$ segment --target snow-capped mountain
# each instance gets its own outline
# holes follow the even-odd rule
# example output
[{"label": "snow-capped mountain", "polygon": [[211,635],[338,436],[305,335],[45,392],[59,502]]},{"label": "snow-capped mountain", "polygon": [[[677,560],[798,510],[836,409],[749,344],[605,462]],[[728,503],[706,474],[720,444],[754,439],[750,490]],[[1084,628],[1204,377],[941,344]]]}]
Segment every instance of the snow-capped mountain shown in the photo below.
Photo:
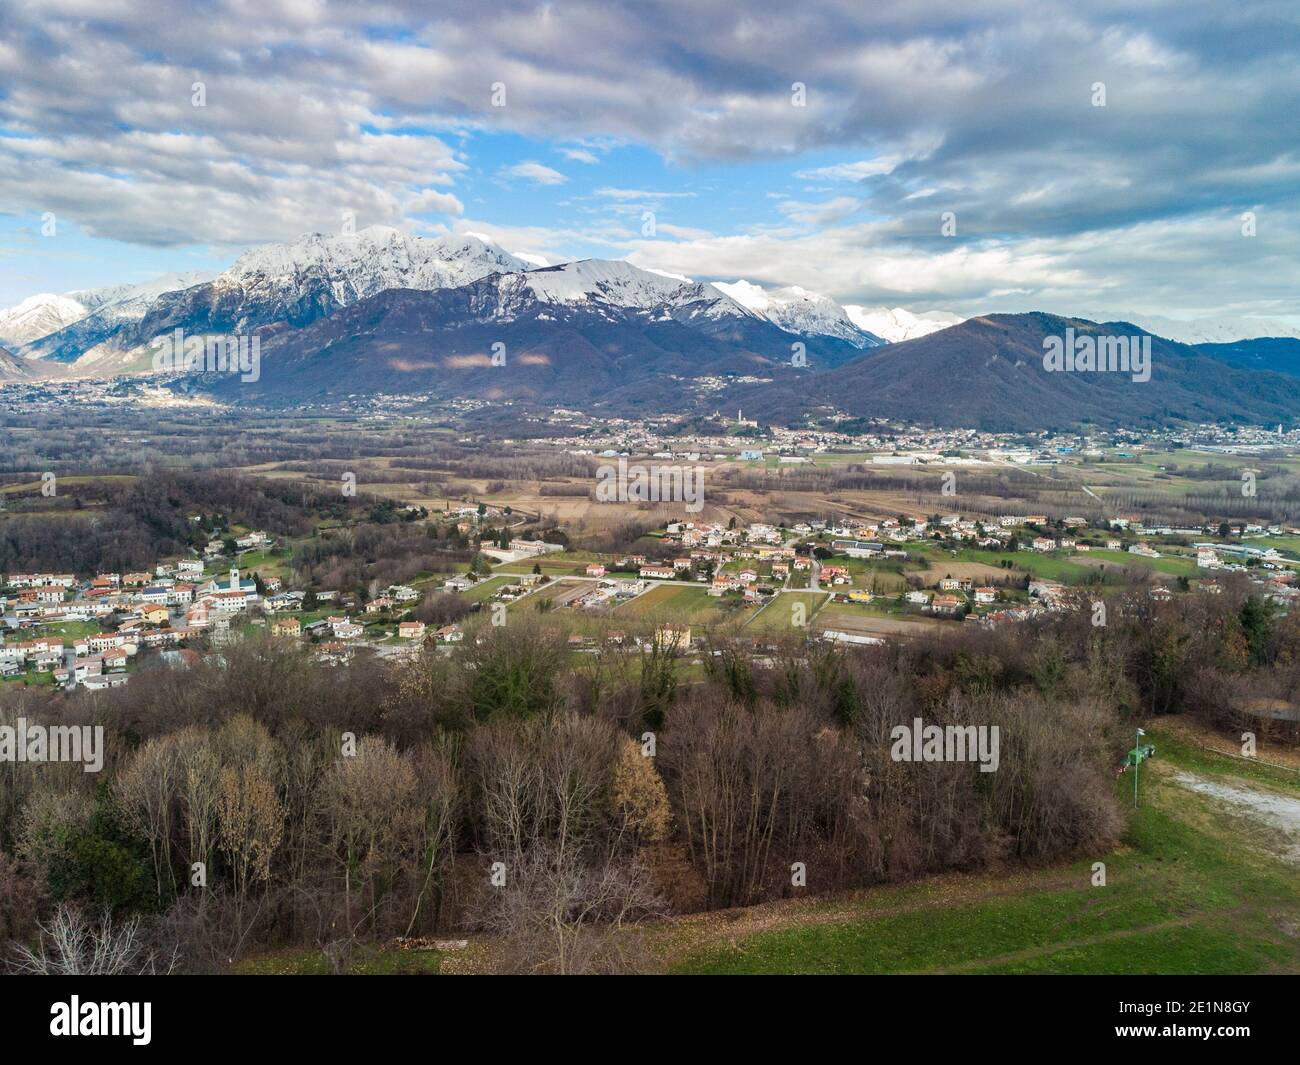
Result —
[{"label": "snow-capped mountain", "polygon": [[42,293],[27,298],[13,307],[0,311],[0,345],[13,349],[57,331],[85,316],[89,308],[71,296]]},{"label": "snow-capped mountain", "polygon": [[858,348],[878,346],[882,341],[879,335],[854,323],[844,308],[828,297],[797,286],[768,290],[743,279],[730,283],[715,283],[717,288],[745,307],[787,331],[795,334],[833,337],[846,341]]},{"label": "snow-capped mountain", "polygon": [[[586,260],[531,271],[491,274],[469,284],[427,292],[393,287],[300,327],[264,331],[260,380],[244,384],[228,375],[199,382],[203,387],[237,402],[289,403],[374,392],[420,392],[448,396],[656,404],[647,396],[677,395],[691,379],[807,374],[843,364],[863,353],[854,343],[833,336],[793,334],[740,304],[714,285],[640,269],[624,261]],[[794,349],[801,347],[807,361],[792,362]]]},{"label": "snow-capped mountain", "polygon": [[467,235],[432,239],[413,236],[391,227],[373,226],[350,235],[311,234],[289,244],[266,245],[246,252],[212,282],[214,291],[223,295],[238,291],[241,301],[277,302],[287,306],[299,301],[305,291],[322,288],[336,306],[345,306],[390,288],[409,288],[428,291],[465,285],[491,273],[527,271],[531,265],[481,238]]},{"label": "snow-capped mountain", "polygon": [[266,245],[244,252],[230,268],[215,276],[175,275],[122,291],[106,290],[82,294],[82,302],[99,301],[94,313],[32,346],[24,355],[76,363],[78,368],[100,372],[132,366],[155,338],[179,328],[191,335],[237,334],[280,323],[299,327],[382,291],[401,287],[429,291],[460,286],[493,273],[528,270],[528,263],[473,235],[425,239],[389,227],[377,226],[342,235],[311,234],[287,244]]},{"label": "snow-capped mountain", "polygon": [[641,269],[624,261],[589,259],[536,270],[502,279],[502,305],[498,315],[507,319],[512,315],[511,304],[523,296],[545,303],[583,307],[609,317],[631,311],[644,313],[654,311],[667,316],[715,320],[729,317],[750,318],[752,313],[714,285]]},{"label": "snow-capped mountain", "polygon": [[18,353],[34,360],[46,359],[61,362],[72,362],[88,355],[93,357],[113,348],[114,339],[140,321],[163,294],[207,281],[208,274],[191,272],[167,274],[143,283],[134,285],[117,285],[102,289],[71,292],[67,298],[83,309],[83,314],[67,324],[27,343]]},{"label": "snow-capped mountain", "polygon": [[851,321],[859,328],[875,335],[890,343],[897,343],[923,336],[962,322],[964,318],[948,312],[936,311],[917,314],[900,307],[892,308],[866,308],[856,305],[846,305],[844,309]]}]

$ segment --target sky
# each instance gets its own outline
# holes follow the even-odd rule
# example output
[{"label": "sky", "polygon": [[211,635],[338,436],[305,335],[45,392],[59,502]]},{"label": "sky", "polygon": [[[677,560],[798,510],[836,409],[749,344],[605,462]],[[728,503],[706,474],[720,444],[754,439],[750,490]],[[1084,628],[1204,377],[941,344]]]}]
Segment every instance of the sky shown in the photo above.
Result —
[{"label": "sky", "polygon": [[1019,310],[1280,318],[1300,325],[1300,6],[1292,0],[1235,0],[1230,4],[1081,0],[710,2],[320,2],[316,0],[224,0],[194,5],[96,0],[0,0],[0,307],[41,291],[60,292],[226,266],[247,246],[380,223],[422,235],[473,231],[540,263],[600,256],[701,279],[802,286],[845,303],[973,314]]}]

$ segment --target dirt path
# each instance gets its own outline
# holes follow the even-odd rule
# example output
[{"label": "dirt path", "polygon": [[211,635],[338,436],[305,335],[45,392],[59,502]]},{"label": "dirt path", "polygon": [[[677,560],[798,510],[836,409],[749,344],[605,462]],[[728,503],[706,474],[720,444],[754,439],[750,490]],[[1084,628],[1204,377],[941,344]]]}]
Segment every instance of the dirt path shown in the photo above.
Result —
[{"label": "dirt path", "polygon": [[1166,778],[1180,786],[1215,799],[1236,808],[1246,816],[1280,833],[1285,839],[1284,857],[1290,863],[1300,865],[1300,799],[1243,784],[1210,780],[1185,770],[1177,770]]}]

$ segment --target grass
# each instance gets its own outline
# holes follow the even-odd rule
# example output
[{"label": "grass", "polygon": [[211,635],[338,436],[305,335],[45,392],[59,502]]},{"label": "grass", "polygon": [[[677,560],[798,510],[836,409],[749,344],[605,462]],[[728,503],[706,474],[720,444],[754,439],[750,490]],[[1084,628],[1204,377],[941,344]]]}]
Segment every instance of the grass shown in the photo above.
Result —
[{"label": "grass", "polygon": [[495,576],[479,582],[460,594],[465,598],[472,601],[481,601],[489,598],[502,588],[508,586],[511,582],[511,578],[507,576]]},{"label": "grass", "polygon": [[1017,571],[1036,578],[1060,581],[1064,583],[1082,582],[1097,572],[1095,567],[1072,561],[1055,553],[1040,553],[1029,550],[1011,551],[997,551],[972,548],[958,549],[954,555],[950,550],[930,545],[921,546],[908,544],[908,553],[923,555],[931,559],[934,568],[942,568],[944,561],[979,562],[998,569],[1004,561],[1011,564],[1008,576]]},{"label": "grass", "polygon": [[[814,900],[787,905],[788,915],[772,930],[744,936],[739,929],[724,930],[713,945],[677,956],[670,968],[687,973],[1256,973],[1300,970],[1300,881],[1294,869],[1270,857],[1263,827],[1224,815],[1221,807],[1168,781],[1168,764],[1207,775],[1234,776],[1300,792],[1297,774],[1237,762],[1153,730],[1159,762],[1142,777],[1143,799],[1119,848],[1098,858],[1105,863],[1106,886],[1092,886],[1093,859],[1011,877],[943,877],[903,887],[874,889],[847,900]],[[1126,775],[1115,784],[1120,802],[1129,802],[1131,778]]]},{"label": "grass", "polygon": [[250,574],[255,571],[264,578],[277,577],[284,581],[289,575],[289,564],[292,558],[292,552],[288,550],[261,550],[241,552],[237,564],[242,574]]},{"label": "grass", "polygon": [[779,594],[753,616],[747,626],[748,630],[775,631],[790,631],[795,623],[795,608],[802,605],[802,620],[805,626],[810,625],[817,612],[828,600],[828,596],[820,592],[797,592],[792,591]]},{"label": "grass", "polygon": [[[361,952],[347,969],[347,975],[438,975],[444,955],[437,951],[409,951],[372,948]],[[234,974],[241,975],[329,975],[329,967],[322,952],[315,949],[295,948],[261,954],[242,960],[233,967]]]},{"label": "grass", "polygon": [[1121,551],[1093,548],[1088,553],[1088,557],[1103,560],[1121,567],[1146,568],[1170,575],[1194,577],[1198,572],[1195,560],[1184,557],[1167,556],[1157,559],[1151,559]]},{"label": "grass", "polygon": [[101,631],[98,622],[92,621],[71,621],[45,624],[39,625],[37,635],[49,637],[58,636],[65,640],[65,645],[79,637],[83,637],[97,634]]},{"label": "grass", "polygon": [[655,616],[701,623],[710,623],[726,616],[726,612],[719,598],[710,596],[706,588],[698,585],[675,585],[665,584],[656,586],[639,596],[618,607],[617,613],[640,617]]},{"label": "grass", "polygon": [[560,559],[552,557],[535,557],[515,562],[502,564],[492,567],[495,573],[519,575],[533,573],[535,566],[540,568],[543,574],[550,577],[565,576],[584,576],[587,562]]}]

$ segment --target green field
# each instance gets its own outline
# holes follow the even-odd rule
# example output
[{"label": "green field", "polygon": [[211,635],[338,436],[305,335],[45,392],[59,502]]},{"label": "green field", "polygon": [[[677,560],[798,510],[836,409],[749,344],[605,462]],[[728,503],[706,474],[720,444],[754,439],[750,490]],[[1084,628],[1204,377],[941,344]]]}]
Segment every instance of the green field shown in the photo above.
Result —
[{"label": "green field", "polygon": [[1168,556],[1157,559],[1151,559],[1121,551],[1094,548],[1087,554],[1089,558],[1101,559],[1120,568],[1127,566],[1137,569],[1145,568],[1173,576],[1195,576],[1197,572],[1195,558]]},{"label": "green field", "polygon": [[[1092,886],[1093,859],[1004,877],[943,876],[917,884],[871,890],[852,898],[785,904],[786,918],[748,936],[734,927],[705,949],[690,950],[691,930],[687,921],[665,942],[675,971],[694,973],[1252,973],[1300,971],[1300,937],[1293,932],[1300,917],[1300,875],[1277,856],[1284,844],[1271,830],[1171,781],[1176,768],[1224,782],[1247,781],[1290,796],[1300,796],[1300,774],[1230,759],[1151,730],[1159,755],[1141,777],[1142,802],[1120,847],[1104,855],[1106,886]],[[1127,774],[1115,784],[1120,801],[1129,803],[1133,778]]]},{"label": "green field", "polygon": [[802,606],[802,619],[805,626],[811,625],[816,613],[828,600],[828,595],[820,592],[791,592],[780,593],[752,617],[746,626],[749,631],[790,632],[795,624],[795,606]]},{"label": "green field", "polygon": [[563,558],[557,555],[535,558],[509,563],[503,563],[492,568],[495,573],[520,575],[534,573],[538,566],[543,574],[550,577],[565,576],[584,576],[587,561]]},{"label": "green field", "polygon": [[1003,561],[1010,562],[1014,570],[1026,573],[1035,578],[1060,581],[1064,583],[1081,582],[1097,570],[1084,564],[1070,561],[1056,553],[1046,554],[1028,550],[1012,551],[998,551],[970,548],[959,549],[955,554],[940,547],[907,545],[908,554],[922,554],[933,560],[933,565],[941,567],[945,561],[977,562],[998,568]]},{"label": "green field", "polygon": [[504,587],[508,586],[511,582],[511,578],[507,576],[493,576],[476,584],[466,591],[460,594],[465,598],[472,601],[481,601],[488,598]]},{"label": "green field", "polygon": [[277,577],[284,581],[289,575],[289,565],[293,552],[285,550],[270,550],[268,551],[248,551],[240,554],[237,565],[245,575],[255,572],[263,578]]},{"label": "green field", "polygon": [[734,614],[721,597],[710,596],[706,588],[699,585],[679,584],[664,584],[653,587],[643,594],[616,608],[616,615],[624,615],[707,624],[722,622]]},{"label": "green field", "polygon": [[49,637],[56,636],[62,637],[66,646],[78,637],[83,637],[97,634],[101,631],[99,623],[92,621],[73,621],[47,624],[43,624],[37,627],[36,635]]}]

